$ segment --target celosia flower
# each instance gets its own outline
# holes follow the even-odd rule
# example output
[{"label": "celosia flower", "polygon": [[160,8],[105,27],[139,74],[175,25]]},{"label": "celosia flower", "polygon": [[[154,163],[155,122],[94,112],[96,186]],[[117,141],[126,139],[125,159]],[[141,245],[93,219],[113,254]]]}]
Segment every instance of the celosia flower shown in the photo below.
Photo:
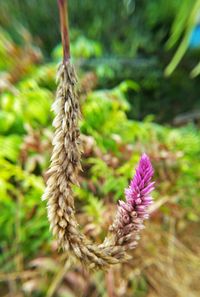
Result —
[{"label": "celosia flower", "polygon": [[148,219],[147,209],[150,204],[152,204],[152,198],[150,195],[154,188],[154,183],[156,182],[151,182],[152,176],[153,178],[154,171],[149,158],[146,154],[143,154],[141,158],[134,177],[130,184],[129,188],[125,189],[126,201],[127,204],[132,206],[135,211],[136,211],[137,215],[137,217],[144,219]]},{"label": "celosia flower", "polygon": [[148,207],[152,202],[152,198],[150,194],[154,188],[154,182],[151,181],[153,176],[154,171],[149,158],[146,154],[143,154],[141,158],[134,177],[131,182],[129,187],[125,191],[126,201],[119,201],[118,211],[114,223],[111,228],[111,231],[115,232],[117,237],[117,242],[130,248],[134,248],[137,244],[139,237],[138,233],[143,227],[143,221],[148,218]]},{"label": "celosia flower", "polygon": [[126,252],[129,248],[134,248],[137,244],[139,237],[138,233],[143,226],[143,222],[148,216],[147,209],[152,200],[150,193],[153,189],[153,183],[151,181],[153,174],[153,170],[149,158],[145,155],[142,156],[134,178],[131,183],[129,188],[125,190],[126,198],[126,202],[120,201],[116,217],[110,228],[110,232],[102,244],[92,244],[85,235],[81,233],[75,215],[75,210],[74,199],[72,189],[72,184],[76,184],[78,172],[81,168],[80,162],[81,158],[81,145],[79,128],[78,124],[80,116],[79,101],[77,97],[76,86],[76,77],[74,69],[70,62],[70,53],[68,28],[67,23],[65,0],[58,0],[59,6],[62,32],[63,52],[64,53],[63,62],[60,66],[58,72],[58,86],[56,100],[53,106],[56,115],[53,124],[55,128],[55,132],[53,142],[53,150],[50,169],[48,173],[49,177],[43,199],[48,199],[47,205],[50,227],[53,233],[58,238],[58,245],[67,251],[71,252],[88,267],[90,263],[92,268],[96,267],[103,268],[119,263],[128,259]]},{"label": "celosia flower", "polygon": [[51,167],[49,171],[49,176],[45,193],[42,199],[48,199],[48,216],[53,234],[58,238],[58,245],[67,251],[72,251],[74,255],[86,265],[92,263],[92,267],[97,267],[101,268],[128,260],[126,251],[136,247],[139,236],[139,232],[143,227],[143,222],[148,216],[147,209],[152,200],[150,193],[153,189],[153,184],[151,181],[153,174],[153,170],[149,158],[145,155],[142,156],[134,178],[131,182],[130,187],[125,191],[126,195],[126,201],[119,201],[117,213],[113,223],[109,229],[110,232],[102,244],[92,244],[85,235],[81,233],[76,220],[75,213],[74,199],[71,186],[76,183],[78,171],[81,169],[80,162],[81,154],[80,135],[78,125],[78,121],[80,117],[79,103],[76,92],[76,78],[73,66],[67,60],[59,67],[58,78],[59,84],[54,108],[56,115],[54,122],[55,132],[53,143],[54,147],[51,159]]}]

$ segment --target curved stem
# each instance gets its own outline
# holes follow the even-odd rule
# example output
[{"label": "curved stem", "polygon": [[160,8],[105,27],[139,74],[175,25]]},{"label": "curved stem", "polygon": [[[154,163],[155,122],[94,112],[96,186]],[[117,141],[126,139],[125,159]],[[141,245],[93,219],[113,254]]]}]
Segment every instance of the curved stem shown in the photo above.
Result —
[{"label": "curved stem", "polygon": [[58,2],[59,11],[60,19],[60,24],[62,40],[63,50],[63,62],[65,62],[70,59],[70,43],[69,34],[68,17],[67,0],[57,0]]}]

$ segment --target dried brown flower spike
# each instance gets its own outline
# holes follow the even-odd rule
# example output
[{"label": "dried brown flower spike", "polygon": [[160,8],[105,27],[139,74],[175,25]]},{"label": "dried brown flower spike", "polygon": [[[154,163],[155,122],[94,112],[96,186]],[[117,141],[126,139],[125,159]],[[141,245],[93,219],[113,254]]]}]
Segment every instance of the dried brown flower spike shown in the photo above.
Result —
[{"label": "dried brown flower spike", "polygon": [[58,245],[65,250],[71,252],[83,263],[92,267],[105,268],[112,264],[114,264],[125,261],[128,257],[125,251],[135,247],[139,238],[138,234],[143,225],[143,220],[147,217],[146,212],[146,208],[151,202],[151,198],[149,194],[152,190],[151,178],[153,174],[153,170],[150,162],[146,154],[142,157],[137,170],[136,175],[127,191],[127,197],[126,202],[120,202],[117,214],[108,236],[101,245],[92,244],[80,231],[75,216],[75,210],[73,194],[70,186],[77,183],[77,175],[81,167],[80,161],[81,157],[81,152],[80,133],[78,123],[80,116],[79,104],[76,93],[76,85],[77,81],[74,69],[70,62],[68,27],[66,21],[66,9],[64,0],[58,0],[60,13],[63,49],[64,56],[63,61],[58,70],[58,86],[56,99],[53,105],[53,109],[56,115],[52,125],[55,127],[55,133],[53,141],[53,151],[51,159],[51,165],[48,171],[49,177],[44,195],[43,200],[47,199],[48,218],[53,235],[57,238]]}]

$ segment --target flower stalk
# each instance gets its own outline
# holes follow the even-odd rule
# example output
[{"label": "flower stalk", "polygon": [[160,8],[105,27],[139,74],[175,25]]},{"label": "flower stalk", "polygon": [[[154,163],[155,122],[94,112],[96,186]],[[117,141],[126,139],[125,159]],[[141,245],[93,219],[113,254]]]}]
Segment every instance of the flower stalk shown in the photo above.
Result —
[{"label": "flower stalk", "polygon": [[60,25],[62,41],[63,49],[63,62],[65,62],[69,60],[70,58],[70,42],[69,33],[68,16],[68,12],[67,14],[68,9],[67,0],[58,0],[58,4],[60,19]]}]

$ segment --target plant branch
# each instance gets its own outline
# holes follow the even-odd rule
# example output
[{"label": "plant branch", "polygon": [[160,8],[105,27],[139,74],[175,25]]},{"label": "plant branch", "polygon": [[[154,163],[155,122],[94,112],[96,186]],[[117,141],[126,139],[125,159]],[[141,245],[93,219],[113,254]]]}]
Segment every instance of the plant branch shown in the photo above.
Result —
[{"label": "plant branch", "polygon": [[63,62],[65,62],[69,60],[70,58],[70,46],[69,33],[68,16],[68,9],[67,0],[56,0],[58,1],[58,5],[60,18],[60,26],[62,39],[63,53]]}]

